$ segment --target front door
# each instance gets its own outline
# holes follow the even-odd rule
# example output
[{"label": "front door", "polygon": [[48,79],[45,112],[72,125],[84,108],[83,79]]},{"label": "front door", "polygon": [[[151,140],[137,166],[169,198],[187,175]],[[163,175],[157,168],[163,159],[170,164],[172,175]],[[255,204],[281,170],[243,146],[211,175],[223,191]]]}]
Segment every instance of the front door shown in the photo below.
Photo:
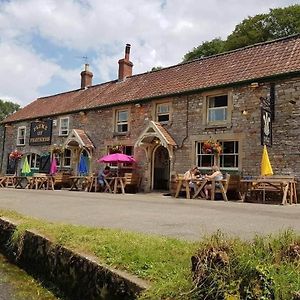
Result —
[{"label": "front door", "polygon": [[163,146],[159,146],[154,150],[154,154],[153,177],[153,189],[156,190],[169,190],[170,168],[170,162],[168,150],[164,147]]}]

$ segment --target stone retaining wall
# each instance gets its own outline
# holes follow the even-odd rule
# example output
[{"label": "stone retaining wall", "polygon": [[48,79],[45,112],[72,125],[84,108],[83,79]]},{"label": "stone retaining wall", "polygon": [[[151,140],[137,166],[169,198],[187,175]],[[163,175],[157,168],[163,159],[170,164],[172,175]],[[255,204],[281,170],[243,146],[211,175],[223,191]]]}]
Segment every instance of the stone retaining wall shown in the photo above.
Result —
[{"label": "stone retaining wall", "polygon": [[10,245],[11,237],[17,226],[6,219],[0,218],[0,251],[9,258],[14,263],[41,280],[52,284],[60,291],[62,295],[68,299],[80,300],[109,299],[136,299],[137,295],[147,288],[147,284],[141,280],[119,271],[101,265],[89,258],[76,253],[62,246],[56,245],[46,238],[27,230],[17,245]]}]

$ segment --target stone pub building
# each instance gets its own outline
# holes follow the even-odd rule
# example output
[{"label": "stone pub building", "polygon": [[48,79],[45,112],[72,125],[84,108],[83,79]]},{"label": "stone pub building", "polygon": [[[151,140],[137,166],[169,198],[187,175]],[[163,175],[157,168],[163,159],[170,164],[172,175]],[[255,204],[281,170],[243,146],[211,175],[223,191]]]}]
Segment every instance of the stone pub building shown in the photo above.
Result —
[{"label": "stone pub building", "polygon": [[274,174],[285,175],[293,175],[300,179],[300,43],[300,34],[250,46],[244,48],[141,74],[132,75],[133,64],[130,60],[130,45],[126,45],[125,57],[119,60],[118,79],[100,84],[92,84],[93,75],[86,64],[85,70],[81,72],[81,85],[79,89],[37,99],[19,111],[7,117],[2,123],[1,135],[0,164],[2,174],[11,172],[9,153],[16,148],[27,156],[33,171],[45,171],[50,155],[56,155],[60,170],[76,174],[80,154],[85,155],[89,163],[89,172],[96,172],[101,166],[96,160],[100,157],[116,149],[130,155],[134,155],[138,162],[135,171],[142,176],[140,191],[168,190],[171,176],[176,173],[183,173],[193,165],[197,165],[204,171],[210,168],[213,162],[213,156],[202,152],[202,143],[211,138],[220,142],[223,148],[219,163],[222,171],[255,176],[259,175],[263,144],[267,145]]}]

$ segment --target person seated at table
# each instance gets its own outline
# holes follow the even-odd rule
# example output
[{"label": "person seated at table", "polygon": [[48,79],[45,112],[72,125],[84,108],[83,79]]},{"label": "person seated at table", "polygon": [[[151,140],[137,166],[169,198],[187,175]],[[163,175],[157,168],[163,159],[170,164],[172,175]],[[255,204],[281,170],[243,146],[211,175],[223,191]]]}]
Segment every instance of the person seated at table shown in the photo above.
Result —
[{"label": "person seated at table", "polygon": [[99,183],[101,188],[105,187],[105,178],[110,177],[111,175],[110,168],[111,167],[107,166],[103,169],[105,170],[100,170],[98,176],[98,183]]},{"label": "person seated at table", "polygon": [[[213,165],[212,168],[212,174],[210,175],[205,175],[205,179],[210,180],[212,180],[219,181],[223,179],[223,176],[218,166],[217,165]],[[212,184],[207,184],[204,186],[204,190],[206,199],[209,199],[209,192],[212,188]],[[219,188],[220,186],[219,182],[216,182],[215,185],[216,188]]]},{"label": "person seated at table", "polygon": [[193,167],[184,173],[183,179],[187,181],[189,181],[189,185],[190,189],[191,189],[195,192],[196,192],[197,186],[195,182],[192,181],[196,179],[197,179],[196,174],[196,172],[199,172],[197,166],[195,166]]}]

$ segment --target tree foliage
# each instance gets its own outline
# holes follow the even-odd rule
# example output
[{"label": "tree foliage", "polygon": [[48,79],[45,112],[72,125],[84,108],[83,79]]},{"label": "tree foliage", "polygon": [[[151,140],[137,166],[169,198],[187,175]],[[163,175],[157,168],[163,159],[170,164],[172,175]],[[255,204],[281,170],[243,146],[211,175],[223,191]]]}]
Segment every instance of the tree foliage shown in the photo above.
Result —
[{"label": "tree foliage", "polygon": [[185,61],[189,61],[194,59],[199,58],[210,56],[224,51],[224,41],[220,38],[215,38],[214,40],[208,41],[203,42],[200,46],[196,47],[193,48],[193,50],[185,54],[183,60]]},{"label": "tree foliage", "polygon": [[9,115],[15,112],[20,109],[20,105],[9,101],[5,101],[0,99],[0,121],[1,121]]},{"label": "tree foliage", "polygon": [[294,5],[284,8],[270,9],[269,14],[259,14],[253,17],[248,17],[235,27],[234,31],[223,42],[220,38],[216,38],[210,41],[203,42],[200,46],[196,47],[185,55],[183,59],[185,61],[208,56],[243,47],[257,43],[271,40],[295,34],[300,33],[300,5]]}]

